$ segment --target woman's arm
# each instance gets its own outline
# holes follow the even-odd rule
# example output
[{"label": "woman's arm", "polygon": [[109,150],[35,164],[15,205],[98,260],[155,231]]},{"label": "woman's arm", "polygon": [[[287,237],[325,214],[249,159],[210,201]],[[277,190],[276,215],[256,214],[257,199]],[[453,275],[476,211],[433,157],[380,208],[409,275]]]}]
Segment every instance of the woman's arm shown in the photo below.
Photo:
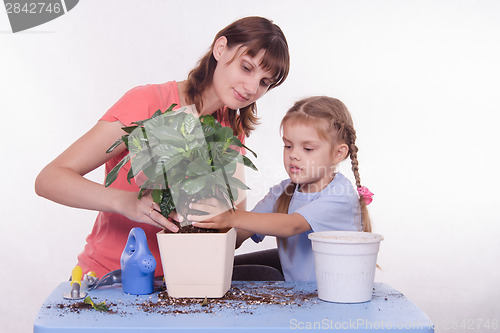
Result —
[{"label": "woman's arm", "polygon": [[312,229],[306,219],[301,215],[297,213],[290,214],[272,213],[258,213],[239,210],[234,211],[230,210],[223,210],[215,199],[208,199],[204,201],[190,204],[191,208],[209,213],[208,215],[189,215],[187,218],[195,223],[195,227],[222,229],[233,227],[244,232],[240,238],[247,236],[245,239],[255,233],[279,237],[288,237],[302,233]]},{"label": "woman's arm", "polygon": [[104,186],[84,178],[84,176],[124,150],[125,146],[121,145],[111,153],[106,153],[107,149],[124,134],[122,129],[124,125],[118,121],[113,122],[99,121],[96,125],[74,143],[42,170],[35,181],[35,190],[37,194],[48,199],[67,206],[92,210],[118,213],[134,221],[150,224],[159,227],[177,231],[177,227],[156,211],[150,212],[152,208],[160,209],[157,204],[152,205],[151,195],[144,196],[141,200],[137,200],[137,192],[131,192]]}]

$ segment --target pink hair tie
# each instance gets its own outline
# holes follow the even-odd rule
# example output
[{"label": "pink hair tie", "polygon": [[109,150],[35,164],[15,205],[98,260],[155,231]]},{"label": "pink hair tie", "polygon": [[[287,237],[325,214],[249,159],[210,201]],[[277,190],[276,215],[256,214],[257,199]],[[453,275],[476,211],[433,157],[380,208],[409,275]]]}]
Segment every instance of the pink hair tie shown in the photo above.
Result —
[{"label": "pink hair tie", "polygon": [[360,197],[363,197],[366,205],[369,205],[373,200],[372,198],[374,194],[366,187],[364,186],[362,186],[357,188],[358,194],[359,192]]}]

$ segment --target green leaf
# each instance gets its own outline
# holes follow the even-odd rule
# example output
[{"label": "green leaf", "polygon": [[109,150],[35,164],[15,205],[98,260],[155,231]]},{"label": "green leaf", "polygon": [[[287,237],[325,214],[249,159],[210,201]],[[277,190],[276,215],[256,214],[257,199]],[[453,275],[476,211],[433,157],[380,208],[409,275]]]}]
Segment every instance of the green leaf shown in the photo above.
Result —
[{"label": "green leaf", "polygon": [[138,195],[138,197],[139,201],[142,197],[144,193],[144,192],[146,189],[145,187],[141,187],[139,192]]},{"label": "green leaf", "polygon": [[162,170],[167,170],[167,171],[177,166],[177,164],[183,160],[183,158],[182,154],[178,154],[174,156],[164,156],[160,157],[156,163],[155,172],[156,174],[161,173],[164,171]]},{"label": "green leaf", "polygon": [[227,189],[225,184],[223,180],[221,181],[217,181],[217,179],[213,185],[214,191],[213,193],[215,198],[222,202],[223,202],[227,205],[229,205],[229,197],[227,194]]},{"label": "green leaf", "polygon": [[209,126],[213,128],[215,127],[215,118],[211,115],[204,115],[199,118],[202,123],[207,126]]},{"label": "green leaf", "polygon": [[183,125],[185,133],[186,134],[190,134],[193,130],[195,127],[197,121],[195,117],[191,114],[187,114],[187,115],[185,118]]},{"label": "green leaf", "polygon": [[249,190],[250,188],[239,179],[235,177],[230,177],[229,179],[228,177],[229,183],[232,189],[234,188],[235,189]]},{"label": "green leaf", "polygon": [[220,163],[215,164],[215,171],[219,170],[223,170],[226,174],[231,176],[236,172],[237,166],[237,162],[236,164],[234,160],[229,163],[224,164]]},{"label": "green leaf", "polygon": [[94,306],[94,310],[95,309],[99,311],[104,312],[110,311],[109,310],[104,301],[100,303],[99,303]]},{"label": "green leaf", "polygon": [[158,115],[154,118],[152,118],[146,121],[143,125],[144,126],[143,128],[149,133],[150,130],[159,126],[164,125],[164,118]]},{"label": "green leaf", "polygon": [[242,156],[243,156],[239,151],[235,150],[232,148],[228,148],[225,152],[224,157],[224,161],[228,162],[239,159],[238,163],[242,163]]},{"label": "green leaf", "polygon": [[210,146],[212,150],[212,152],[217,152],[215,153],[222,154],[227,149],[226,144],[225,142],[214,142],[210,144]]},{"label": "green leaf", "polygon": [[[242,147],[249,151],[253,154],[255,158],[257,158],[257,154],[245,145],[240,143],[242,142],[238,140],[241,145],[235,144],[232,141],[231,145],[235,145],[241,147]],[[232,148],[228,148],[228,151],[234,151],[239,155],[243,155],[240,152]]]},{"label": "green leaf", "polygon": [[156,186],[159,184],[156,184],[156,180],[158,177],[158,175],[162,174],[162,171],[161,170],[157,172],[156,167],[157,166],[152,164],[142,169],[144,170],[141,170],[148,179],[151,180],[154,185]]},{"label": "green leaf", "polygon": [[121,138],[117,140],[107,149],[106,153],[110,153],[115,149],[122,143],[124,142],[122,138]]},{"label": "green leaf", "polygon": [[173,200],[172,195],[169,189],[164,189],[163,192],[162,199],[160,203],[160,208],[161,212],[164,217],[168,217],[170,214],[175,208],[175,204]]},{"label": "green leaf", "polygon": [[84,303],[87,304],[91,305],[95,310],[102,311],[102,312],[109,311],[108,307],[106,306],[105,302],[100,302],[102,303],[95,304],[90,297],[91,296],[87,296],[84,300]]},{"label": "green leaf", "polygon": [[195,177],[193,177],[186,179],[181,188],[189,195],[193,195],[203,189],[206,184],[206,177],[202,176],[200,177],[193,178]]},{"label": "green leaf", "polygon": [[162,113],[161,109],[159,109],[150,117],[153,118],[157,117],[161,115],[162,115]]},{"label": "green leaf", "polygon": [[138,128],[128,135],[127,143],[127,147],[130,152],[136,154],[142,151],[148,145],[149,141],[146,131],[143,127],[138,127]]},{"label": "green leaf", "polygon": [[217,130],[216,140],[222,142],[230,142],[233,137],[234,136],[233,131],[230,127],[221,127],[221,128]]},{"label": "green leaf", "polygon": [[168,181],[172,184],[179,184],[186,179],[186,169],[188,168],[182,167],[177,167],[166,171],[167,177],[168,177]]},{"label": "green leaf", "polygon": [[[207,150],[207,146],[204,140],[202,141],[204,142],[200,142],[200,140],[193,140],[191,141],[187,141],[187,145],[186,149],[187,151],[191,151],[193,153],[198,150],[202,149],[203,150]],[[192,156],[195,154],[191,154],[187,156]]]},{"label": "green leaf", "polygon": [[106,177],[105,183],[105,187],[107,187],[111,185],[116,179],[120,170],[131,158],[131,154],[127,154],[108,174]]},{"label": "green leaf", "polygon": [[168,125],[163,125],[161,126],[160,126],[149,129],[149,133],[151,134],[160,140],[170,142],[175,145],[179,142],[181,142],[184,140],[183,136],[179,133],[175,131]]},{"label": "green leaf", "polygon": [[[214,190],[215,197],[222,201],[223,198],[227,204],[230,205],[231,201],[231,199],[229,195],[227,184],[226,184],[224,179],[220,177],[217,177],[213,179],[215,179]],[[231,192],[234,196],[233,197],[234,200],[237,200],[238,192],[236,188],[235,191],[231,191]]]},{"label": "green leaf", "polygon": [[152,155],[161,159],[161,158],[166,159],[171,158],[177,155],[181,154],[181,152],[178,152],[175,148],[175,147],[170,144],[161,143],[154,146],[152,146],[151,151]]},{"label": "green leaf", "polygon": [[169,108],[165,111],[165,113],[173,111],[174,107],[178,105],[176,103],[172,103],[174,104],[171,104]]},{"label": "green leaf", "polygon": [[214,117],[214,123],[213,125],[215,129],[223,128],[222,127],[222,126],[220,122],[218,122]]},{"label": "green leaf", "polygon": [[191,135],[193,138],[194,139],[201,139],[205,140],[204,127],[202,126],[196,126]]},{"label": "green leaf", "polygon": [[198,176],[205,175],[211,172],[212,170],[211,166],[207,163],[207,160],[200,158],[196,158],[195,160],[188,164],[186,174],[186,176],[190,177],[194,177]]},{"label": "green leaf", "polygon": [[127,174],[127,180],[130,185],[131,183],[131,179],[135,177],[134,172],[133,173],[134,169],[132,168],[130,168]]},{"label": "green leaf", "polygon": [[90,297],[91,296],[87,296],[84,300],[84,303],[87,304],[92,305],[93,307],[94,303]]},{"label": "green leaf", "polygon": [[183,112],[178,110],[178,111],[175,112],[170,114],[170,118],[169,121],[170,121],[169,125],[173,131],[179,134],[180,134],[180,130],[186,116],[186,113]]},{"label": "green leaf", "polygon": [[127,133],[129,134],[133,132],[138,126],[137,125],[133,125],[133,126],[122,127],[122,131],[123,130]]},{"label": "green leaf", "polygon": [[153,201],[159,204],[161,203],[163,194],[163,190],[155,189],[152,191],[152,195]]},{"label": "green leaf", "polygon": [[120,139],[122,139],[125,145],[127,150],[128,150],[128,145],[129,135],[125,135]]},{"label": "green leaf", "polygon": [[138,152],[132,157],[131,162],[131,167],[135,169],[134,171],[134,175],[136,175],[142,170],[146,168],[153,163],[154,163],[157,158],[153,155],[151,150],[146,147],[142,150]]},{"label": "green leaf", "polygon": [[237,147],[242,147],[243,145],[241,141],[238,137],[234,136],[233,136],[230,141],[230,145],[239,146]]},{"label": "green leaf", "polygon": [[252,169],[256,171],[258,171],[257,167],[256,167],[250,159],[245,156],[242,156],[243,158],[244,165],[251,168]]},{"label": "green leaf", "polygon": [[[222,172],[226,186],[228,193],[230,201],[233,211],[235,210],[234,203],[234,202],[237,198],[238,192],[236,191],[233,196],[233,192],[230,187],[227,175],[223,167]],[[236,199],[235,197],[236,196]]]},{"label": "green leaf", "polygon": [[242,144],[243,148],[244,148],[249,151],[253,154],[255,158],[257,158],[257,154],[252,150],[246,146],[247,145]]},{"label": "green leaf", "polygon": [[208,126],[204,126],[202,127],[204,135],[208,142],[210,140],[210,136],[214,135],[218,132],[212,127]]}]

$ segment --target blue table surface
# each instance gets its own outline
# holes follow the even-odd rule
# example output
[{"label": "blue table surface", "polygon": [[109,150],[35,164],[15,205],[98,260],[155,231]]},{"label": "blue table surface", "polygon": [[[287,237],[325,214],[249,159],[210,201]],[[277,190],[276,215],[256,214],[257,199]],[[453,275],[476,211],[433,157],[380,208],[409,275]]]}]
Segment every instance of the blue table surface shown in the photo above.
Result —
[{"label": "blue table surface", "polygon": [[230,291],[231,295],[222,299],[209,299],[206,306],[201,305],[202,299],[163,299],[164,292],[159,289],[151,295],[129,295],[124,293],[120,284],[90,291],[89,295],[95,303],[106,302],[111,311],[104,312],[78,307],[83,301],[70,301],[63,299],[62,294],[70,290],[69,282],[62,283],[55,289],[43,304],[35,321],[34,332],[77,332],[90,331],[94,332],[151,331],[170,331],[195,332],[206,331],[285,332],[301,330],[333,330],[341,332],[360,330],[366,332],[379,332],[384,329],[409,332],[433,332],[433,324],[426,315],[400,292],[385,284],[375,283],[371,302],[353,304],[340,304],[321,301],[317,296],[316,284],[305,282],[253,282],[233,281]]}]

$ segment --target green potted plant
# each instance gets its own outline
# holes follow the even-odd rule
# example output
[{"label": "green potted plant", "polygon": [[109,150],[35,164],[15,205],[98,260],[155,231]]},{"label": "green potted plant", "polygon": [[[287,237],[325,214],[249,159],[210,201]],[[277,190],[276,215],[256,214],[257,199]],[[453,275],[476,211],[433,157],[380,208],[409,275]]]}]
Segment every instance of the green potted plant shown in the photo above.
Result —
[{"label": "green potted plant", "polygon": [[247,186],[234,175],[239,164],[257,170],[250,159],[240,153],[240,148],[244,148],[256,155],[235,136],[231,128],[224,127],[212,116],[208,115],[197,117],[192,107],[184,107],[173,112],[174,104],[164,112],[158,110],[151,118],[135,122],[133,126],[124,127],[125,134],[108,149],[109,153],[123,142],[126,146],[129,152],[107,175],[105,185],[109,186],[116,178],[119,171],[127,162],[132,163],[126,179],[130,181],[134,177],[140,188],[139,198],[147,191],[151,191],[153,200],[160,205],[162,215],[166,217],[175,209],[183,216],[179,234],[173,234],[165,229],[157,234],[167,289],[172,297],[222,297],[230,286],[236,236],[236,231],[232,229],[221,233],[199,234],[203,229],[193,227],[187,217],[191,212],[188,206],[191,202],[214,197],[223,202],[232,209],[238,197],[238,190],[247,190]]}]

